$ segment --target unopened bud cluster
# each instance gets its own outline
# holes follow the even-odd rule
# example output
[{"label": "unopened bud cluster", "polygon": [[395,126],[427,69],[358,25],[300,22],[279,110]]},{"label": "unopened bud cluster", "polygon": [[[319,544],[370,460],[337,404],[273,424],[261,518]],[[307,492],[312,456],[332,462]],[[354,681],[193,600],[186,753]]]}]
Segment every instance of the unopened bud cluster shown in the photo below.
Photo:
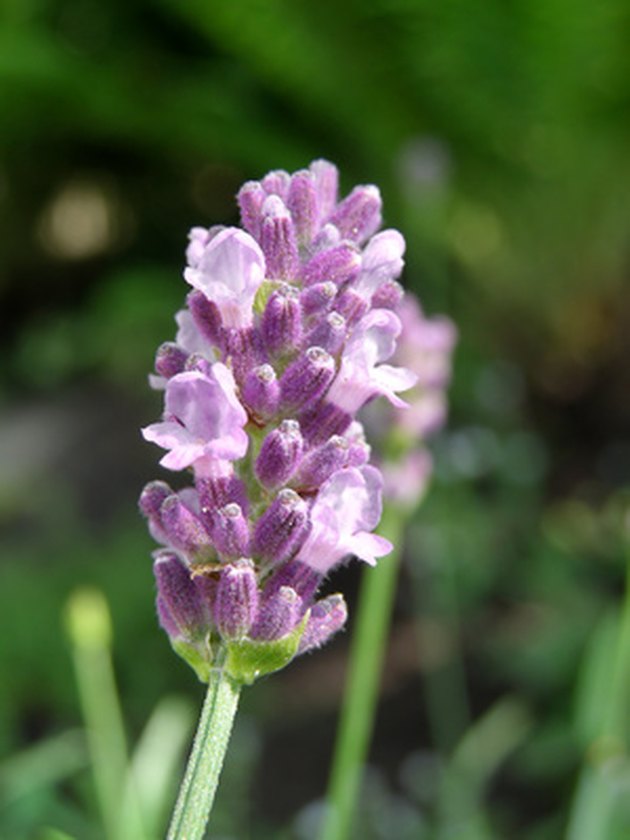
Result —
[{"label": "unopened bud cluster", "polygon": [[146,485],[139,502],[153,536],[163,547],[155,556],[158,615],[176,650],[193,665],[203,680],[211,667],[221,666],[243,682],[282,666],[295,655],[321,645],[346,622],[346,606],[340,594],[317,600],[317,588],[329,570],[354,554],[371,565],[392,549],[387,540],[372,533],[381,516],[382,475],[369,461],[370,450],[356,412],[380,394],[399,407],[406,405],[397,394],[415,385],[416,375],[386,362],[394,355],[402,323],[395,311],[403,295],[397,280],[403,265],[404,240],[396,230],[381,231],[381,198],[375,186],[359,186],[339,202],[336,167],[322,160],[292,175],[279,170],[243,186],[238,196],[243,227],[192,228],[184,277],[191,287],[186,307],[178,313],[176,342],[163,344],[157,352],[153,385],[164,390],[163,420],[142,430],[145,438],[167,450],[160,463],[171,471],[188,471],[193,484],[177,491],[161,480]]}]

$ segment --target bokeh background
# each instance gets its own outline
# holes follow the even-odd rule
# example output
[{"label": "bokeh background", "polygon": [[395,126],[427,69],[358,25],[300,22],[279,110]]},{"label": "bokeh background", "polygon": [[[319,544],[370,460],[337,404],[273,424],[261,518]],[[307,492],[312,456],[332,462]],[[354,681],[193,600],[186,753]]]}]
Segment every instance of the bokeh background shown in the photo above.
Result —
[{"label": "bokeh background", "polygon": [[[357,183],[380,184],[387,225],[402,229],[408,244],[405,284],[419,294],[428,313],[447,313],[459,327],[449,426],[432,444],[437,469],[430,492],[411,522],[356,838],[555,839],[602,805],[601,796],[580,812],[591,773],[603,772],[621,802],[607,834],[584,834],[584,840],[628,837],[630,775],[625,749],[630,693],[620,629],[630,528],[630,97],[629,4],[623,0],[515,0],[344,0],[189,0],[5,0],[0,11],[0,322],[0,836],[9,840],[43,836],[48,825],[88,840],[103,836],[79,729],[83,726],[62,609],[72,591],[88,583],[105,593],[112,611],[114,663],[131,744],[160,700],[175,695],[188,726],[203,692],[155,625],[149,539],[135,505],[142,483],[159,475],[155,450],[140,439],[138,428],[158,416],[160,399],[145,384],[156,346],[174,335],[173,314],[187,291],[180,275],[188,227],[237,222],[234,197],[240,184],[273,168],[297,169],[322,156],[339,164],[345,190]],[[350,629],[327,648],[247,691],[222,787],[212,837],[311,839],[325,787],[343,681]],[[360,572],[357,563],[334,576],[331,588],[345,587],[352,605]]]}]

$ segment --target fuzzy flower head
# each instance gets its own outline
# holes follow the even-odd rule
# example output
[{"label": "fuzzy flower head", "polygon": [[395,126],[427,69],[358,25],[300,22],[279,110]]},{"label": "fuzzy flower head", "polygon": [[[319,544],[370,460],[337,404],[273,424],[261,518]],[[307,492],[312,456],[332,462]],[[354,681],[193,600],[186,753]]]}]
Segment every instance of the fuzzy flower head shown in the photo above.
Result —
[{"label": "fuzzy flower head", "polygon": [[169,471],[186,471],[193,483],[174,492],[163,480],[150,483],[139,501],[152,534],[162,547],[155,556],[158,616],[174,647],[205,680],[218,654],[234,679],[244,683],[282,666],[295,656],[321,645],[344,624],[347,610],[341,594],[317,600],[317,587],[329,571],[354,556],[372,565],[391,550],[391,545],[373,532],[381,517],[383,480],[379,469],[369,464],[370,450],[356,412],[382,395],[396,410],[406,411],[406,393],[419,381],[412,360],[396,365],[397,349],[403,326],[396,308],[401,300],[397,280],[403,268],[404,240],[396,230],[381,230],[381,196],[376,186],[358,186],[340,200],[336,167],[325,161],[291,174],[279,170],[244,185],[238,195],[242,227],[192,228],[183,276],[189,287],[186,306],[177,313],[177,337],[159,347],[152,384],[164,393],[163,419],[143,429],[144,437],[166,452],[159,463]]}]

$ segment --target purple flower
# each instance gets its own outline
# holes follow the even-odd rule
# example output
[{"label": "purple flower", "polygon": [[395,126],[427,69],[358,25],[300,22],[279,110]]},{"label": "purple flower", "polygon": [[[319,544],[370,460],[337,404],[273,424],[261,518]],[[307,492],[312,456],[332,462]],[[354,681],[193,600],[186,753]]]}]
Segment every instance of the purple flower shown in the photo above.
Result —
[{"label": "purple flower", "polygon": [[324,574],[345,557],[353,554],[371,565],[375,565],[377,557],[384,556],[392,550],[392,544],[383,537],[370,533],[380,520],[382,505],[381,496],[382,478],[378,470],[368,465],[361,468],[342,469],[333,474],[320,490],[311,510],[311,532],[297,556],[298,560],[319,572]]},{"label": "purple flower", "polygon": [[328,400],[348,412],[355,412],[371,398],[377,395],[384,395],[394,406],[403,407],[407,404],[395,394],[399,391],[405,391],[414,385],[418,377],[408,369],[394,367],[380,363],[390,358],[394,352],[397,338],[401,330],[400,319],[392,312],[384,309],[371,311],[359,323],[353,332],[344,349],[339,372],[328,393]]},{"label": "purple flower", "polygon": [[205,294],[207,298],[217,304],[225,327],[245,327],[250,325],[252,320],[252,308],[255,295],[265,276],[265,261],[261,248],[251,236],[237,228],[226,228],[211,239],[205,247],[195,266],[186,268],[184,275],[188,283]]},{"label": "purple flower", "polygon": [[169,380],[166,389],[164,421],[142,429],[144,438],[170,451],[160,461],[161,465],[172,470],[177,470],[209,460],[234,460],[244,456],[248,447],[248,438],[243,428],[247,420],[246,412],[238,400],[232,375],[227,367],[219,362],[209,367],[208,375],[195,371],[178,374]]},{"label": "purple flower", "polygon": [[[237,195],[243,227],[194,227],[190,233],[184,277],[192,288],[176,317],[177,337],[158,348],[153,385],[165,391],[163,420],[142,430],[145,438],[167,450],[160,463],[171,471],[191,470],[195,486],[173,491],[165,482],[150,482],[139,501],[154,538],[165,547],[156,568],[159,617],[178,651],[204,680],[219,660],[235,680],[246,682],[286,664],[294,656],[323,644],[346,620],[347,607],[340,594],[317,600],[317,587],[332,568],[353,555],[372,565],[393,548],[387,540],[373,533],[381,518],[383,475],[370,463],[371,449],[356,412],[379,396],[387,398],[389,423],[399,430],[427,429],[440,422],[444,412],[443,387],[448,377],[453,336],[449,322],[427,319],[404,300],[398,279],[403,267],[404,239],[395,229],[376,233],[381,222],[381,196],[376,186],[359,186],[339,200],[337,169],[322,159],[293,174],[278,169],[243,186]],[[418,491],[431,463],[423,449],[398,475],[404,498]],[[403,422],[405,403],[398,394],[407,391],[413,399]]]}]

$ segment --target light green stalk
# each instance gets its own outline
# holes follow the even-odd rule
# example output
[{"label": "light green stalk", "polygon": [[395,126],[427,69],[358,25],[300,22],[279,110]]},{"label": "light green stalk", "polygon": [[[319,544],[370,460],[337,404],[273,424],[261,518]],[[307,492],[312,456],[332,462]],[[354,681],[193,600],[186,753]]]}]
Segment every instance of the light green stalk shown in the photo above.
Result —
[{"label": "light green stalk", "polygon": [[111,658],[111,620],[106,600],[99,590],[83,589],[72,594],[66,609],[66,625],[72,645],[75,670],[83,716],[86,726],[91,765],[106,836],[110,840],[123,840],[130,837],[144,840],[145,834],[141,814],[129,768],[126,739]]},{"label": "light green stalk", "polygon": [[378,696],[378,688],[386,644],[398,571],[404,516],[386,504],[379,532],[393,543],[394,549],[388,557],[381,560],[375,568],[364,570],[361,582],[358,607],[350,653],[347,683],[335,747],[327,800],[326,816],[320,840],[344,840],[348,835],[351,826],[372,731]]},{"label": "light green stalk", "polygon": [[[630,773],[628,750],[630,694],[630,557],[627,564],[625,597],[620,617],[617,623],[616,640],[611,644],[607,640],[606,649],[594,650],[599,662],[591,663],[592,673],[598,681],[597,692],[600,699],[601,716],[581,772],[571,810],[566,837],[570,840],[610,840],[627,836],[624,830],[615,825],[621,795]],[[613,668],[601,667],[602,662],[606,667],[610,662]]]},{"label": "light green stalk", "polygon": [[240,686],[221,669],[213,669],[210,674],[208,689],[191,752],[166,840],[199,840],[203,838],[215,795],[229,740],[240,693]]}]

